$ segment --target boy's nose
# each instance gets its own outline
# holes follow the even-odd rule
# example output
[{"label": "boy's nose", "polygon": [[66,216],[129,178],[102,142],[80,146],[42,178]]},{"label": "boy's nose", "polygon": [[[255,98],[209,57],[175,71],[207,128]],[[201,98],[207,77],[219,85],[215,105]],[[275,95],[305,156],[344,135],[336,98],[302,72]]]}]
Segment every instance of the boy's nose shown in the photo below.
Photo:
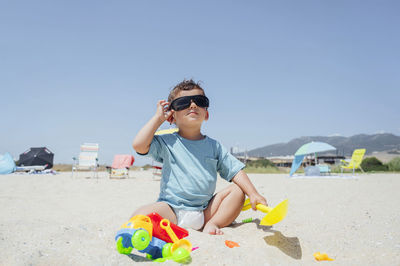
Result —
[{"label": "boy's nose", "polygon": [[196,103],[192,100],[191,101],[190,108],[196,108],[197,107]]}]

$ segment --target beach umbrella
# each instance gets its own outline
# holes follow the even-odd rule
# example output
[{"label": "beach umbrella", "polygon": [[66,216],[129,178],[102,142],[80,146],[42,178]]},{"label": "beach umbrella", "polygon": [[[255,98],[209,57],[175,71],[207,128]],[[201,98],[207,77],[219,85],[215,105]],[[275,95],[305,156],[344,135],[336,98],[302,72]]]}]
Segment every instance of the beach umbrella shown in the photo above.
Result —
[{"label": "beach umbrella", "polygon": [[12,156],[8,153],[3,154],[5,155],[0,155],[0,174],[8,174],[13,172],[16,170],[16,166]]},{"label": "beach umbrella", "polygon": [[19,165],[22,166],[32,166],[47,165],[45,169],[49,169],[53,167],[53,162],[54,154],[45,147],[41,147],[37,148],[31,148],[20,155],[19,160]]},{"label": "beach umbrella", "polygon": [[316,160],[316,153],[318,152],[322,152],[331,150],[335,150],[337,149],[333,146],[329,144],[322,142],[311,142],[303,145],[296,151],[295,156],[295,157],[292,163],[292,167],[290,172],[290,176],[292,176],[295,171],[299,168],[306,154],[315,154],[315,162]]},{"label": "beach umbrella", "polygon": [[303,145],[296,151],[295,156],[300,155],[305,155],[314,153],[327,151],[331,150],[335,150],[337,149],[333,146],[329,144],[322,142],[311,142]]}]

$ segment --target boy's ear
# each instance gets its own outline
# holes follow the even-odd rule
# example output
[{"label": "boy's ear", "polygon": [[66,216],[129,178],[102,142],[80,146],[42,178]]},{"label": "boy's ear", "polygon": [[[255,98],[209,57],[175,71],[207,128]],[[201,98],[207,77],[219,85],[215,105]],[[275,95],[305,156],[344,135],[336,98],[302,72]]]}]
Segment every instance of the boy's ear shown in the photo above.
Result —
[{"label": "boy's ear", "polygon": [[166,120],[171,124],[174,122],[174,119],[172,115]]},{"label": "boy's ear", "polygon": [[170,124],[174,123],[174,113],[172,113],[167,119],[167,120]]},{"label": "boy's ear", "polygon": [[174,112],[175,114],[174,110],[171,110],[167,119],[168,123],[172,124],[173,122],[174,124]]},{"label": "boy's ear", "polygon": [[209,113],[207,109],[206,114],[205,120],[206,122],[209,118]]}]

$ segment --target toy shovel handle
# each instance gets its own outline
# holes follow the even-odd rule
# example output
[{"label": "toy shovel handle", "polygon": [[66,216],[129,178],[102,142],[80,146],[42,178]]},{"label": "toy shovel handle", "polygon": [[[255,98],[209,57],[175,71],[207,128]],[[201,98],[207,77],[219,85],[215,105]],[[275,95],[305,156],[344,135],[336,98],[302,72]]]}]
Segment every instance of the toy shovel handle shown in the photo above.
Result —
[{"label": "toy shovel handle", "polygon": [[261,211],[265,213],[268,213],[273,209],[265,205],[261,204],[257,204],[256,207],[256,209]]},{"label": "toy shovel handle", "polygon": [[163,228],[167,233],[173,242],[173,243],[177,243],[179,240],[178,238],[170,226],[170,221],[167,219],[162,219],[160,223],[161,228]]},{"label": "toy shovel handle", "polygon": [[[257,204],[256,207],[256,209],[261,211],[265,213],[267,213],[271,211],[273,209],[265,205],[261,204]],[[248,199],[250,198],[246,199],[243,205],[242,210],[243,211],[250,209],[251,209],[250,199]]]}]

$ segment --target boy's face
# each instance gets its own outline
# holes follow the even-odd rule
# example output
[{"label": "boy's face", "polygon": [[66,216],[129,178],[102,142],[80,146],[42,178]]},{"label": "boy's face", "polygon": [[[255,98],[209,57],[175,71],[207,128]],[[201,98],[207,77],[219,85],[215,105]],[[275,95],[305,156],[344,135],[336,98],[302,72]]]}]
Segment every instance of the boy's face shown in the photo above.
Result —
[{"label": "boy's face", "polygon": [[[178,127],[186,127],[201,126],[202,122],[208,120],[209,115],[208,111],[204,108],[197,106],[193,101],[188,108],[183,110],[173,112],[173,122],[175,122]],[[175,99],[180,97],[187,96],[200,95],[204,95],[203,91],[199,89],[195,89],[187,91],[180,91],[177,95]]]}]

